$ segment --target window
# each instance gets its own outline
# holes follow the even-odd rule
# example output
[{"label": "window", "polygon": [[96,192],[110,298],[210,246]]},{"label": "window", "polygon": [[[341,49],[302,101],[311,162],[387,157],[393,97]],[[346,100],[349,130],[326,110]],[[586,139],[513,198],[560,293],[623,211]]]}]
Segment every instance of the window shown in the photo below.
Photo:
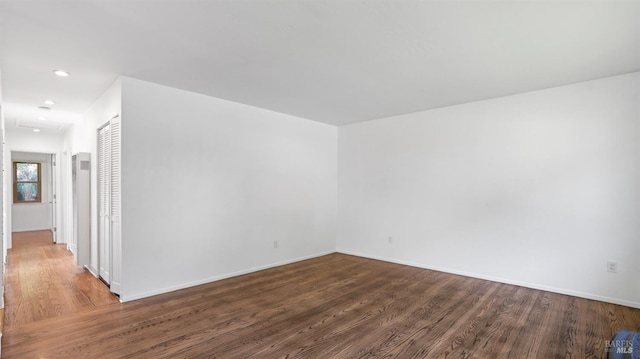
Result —
[{"label": "window", "polygon": [[14,203],[28,203],[41,202],[41,163],[23,162],[14,162]]}]

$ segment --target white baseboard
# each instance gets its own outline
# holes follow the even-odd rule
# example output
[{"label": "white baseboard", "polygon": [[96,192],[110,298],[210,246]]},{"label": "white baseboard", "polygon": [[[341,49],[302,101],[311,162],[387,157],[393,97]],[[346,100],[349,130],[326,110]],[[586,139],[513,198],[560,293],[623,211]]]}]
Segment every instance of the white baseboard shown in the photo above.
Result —
[{"label": "white baseboard", "polygon": [[51,231],[51,229],[49,228],[30,228],[26,229],[12,229],[12,232],[26,232],[43,231]]},{"label": "white baseboard", "polygon": [[284,265],[335,253],[335,251],[327,251],[310,255],[274,263],[258,267],[254,267],[244,270],[221,275],[173,286],[168,287],[158,290],[151,291],[130,295],[128,295],[121,293],[120,300],[122,302],[126,302],[153,296],[191,287],[234,277],[259,271]]},{"label": "white baseboard", "polygon": [[93,266],[89,265],[85,265],[84,268],[88,270],[94,277],[98,278],[98,272]]},{"label": "white baseboard", "polygon": [[[110,291],[115,294],[119,296],[120,296],[121,292],[121,284],[120,282],[112,281],[110,284]],[[122,302],[122,299],[119,300]]]},{"label": "white baseboard", "polygon": [[[591,293],[587,293],[533,283],[525,282],[498,277],[488,276],[480,274],[456,270],[407,261],[394,259],[350,251],[339,250],[335,251],[328,251],[279,262],[235,272],[164,288],[159,290],[145,292],[132,295],[121,295],[120,302],[126,302],[153,296],[195,286],[209,283],[242,275],[284,265],[318,257],[334,253],[339,253],[377,260],[403,265],[426,269],[501,283],[519,286],[561,294],[615,304],[640,309],[640,302],[629,301],[622,299],[603,296]],[[119,292],[121,284],[117,284]]]},{"label": "white baseboard", "polygon": [[335,252],[344,254],[399,264],[442,272],[469,277],[518,286],[551,292],[604,302],[640,309],[640,302],[635,302],[617,298],[613,298],[590,293],[586,293],[533,283],[524,282],[498,277],[488,276],[480,274],[456,270],[407,261],[388,258],[349,251],[339,250]]}]

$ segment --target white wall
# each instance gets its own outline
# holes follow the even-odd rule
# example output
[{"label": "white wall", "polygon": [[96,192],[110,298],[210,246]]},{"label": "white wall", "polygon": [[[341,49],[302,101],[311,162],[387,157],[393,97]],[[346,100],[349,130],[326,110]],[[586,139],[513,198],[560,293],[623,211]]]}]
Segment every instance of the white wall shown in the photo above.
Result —
[{"label": "white wall", "polygon": [[[637,278],[640,273],[639,203],[640,187],[640,72],[626,75],[517,95],[356,124],[339,128],[338,173],[339,222],[337,247],[339,251],[408,264],[640,307],[640,289]],[[606,273],[606,260],[618,261],[618,274]]]},{"label": "white wall", "polygon": [[[275,265],[329,253],[335,251],[337,158],[337,131],[335,127],[295,117],[124,77],[122,83],[122,300],[130,300]],[[278,248],[274,248],[274,240],[279,242]]]},{"label": "white wall", "polygon": [[[122,301],[126,301],[330,252],[338,251],[640,307],[640,288],[634,282],[640,270],[637,217],[640,205],[639,142],[640,100],[640,73],[633,74],[336,128],[311,121],[128,78],[112,86],[86,116],[87,120],[68,134],[65,149],[92,153],[92,176],[95,180],[95,142],[97,128],[120,111],[123,125],[123,200]],[[96,242],[96,190],[92,185],[92,247]],[[606,260],[618,261],[618,274],[606,273]],[[339,218],[336,244],[336,198]]]},{"label": "white wall", "polygon": [[27,129],[22,129],[8,128],[6,131],[6,146],[8,150],[13,151],[31,152],[40,153],[57,153],[63,148],[64,140],[64,135],[57,133],[44,131],[36,133]]},{"label": "white wall", "polygon": [[[64,141],[63,168],[64,168],[62,196],[67,204],[63,209],[66,219],[64,224],[65,232],[73,234],[73,209],[72,204],[71,155],[81,152],[90,152],[91,170],[91,235],[90,240],[91,262],[87,269],[97,275],[98,259],[98,243],[97,230],[98,226],[97,197],[97,130],[115,116],[120,114],[121,106],[121,82],[118,78],[91,107],[85,114],[82,122],[73,126],[66,134]],[[70,243],[68,248],[75,252],[75,243]]]},{"label": "white wall", "polygon": [[[6,213],[9,206],[6,199],[6,191],[7,193],[6,184],[4,179],[5,165],[6,167],[5,156],[5,128],[4,111],[2,105],[3,101],[2,90],[2,86],[0,85],[0,163],[0,168],[3,173],[0,177],[0,226],[2,233],[2,237],[0,240],[0,253],[2,253],[2,259],[0,262],[0,308],[4,308],[4,294],[3,275],[4,265],[7,253],[5,244],[6,240],[6,232],[7,228],[6,223]],[[0,83],[2,83],[2,75],[0,70]],[[0,332],[0,337],[3,335]]]}]

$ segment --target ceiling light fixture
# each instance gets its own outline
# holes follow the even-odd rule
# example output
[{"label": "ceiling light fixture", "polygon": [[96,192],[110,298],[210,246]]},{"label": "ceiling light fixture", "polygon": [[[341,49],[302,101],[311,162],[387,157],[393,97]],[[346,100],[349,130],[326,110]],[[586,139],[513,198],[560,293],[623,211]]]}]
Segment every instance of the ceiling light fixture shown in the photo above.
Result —
[{"label": "ceiling light fixture", "polygon": [[41,121],[46,120],[46,118],[41,116],[36,118],[38,119],[36,120],[40,120]]},{"label": "ceiling light fixture", "polygon": [[40,132],[40,129],[35,128],[34,130],[33,128],[33,132]]},{"label": "ceiling light fixture", "polygon": [[53,70],[53,71],[57,76],[62,77],[68,77],[70,74],[67,72],[63,70]]},{"label": "ceiling light fixture", "polygon": [[46,100],[43,102],[47,105],[55,105],[55,101],[51,100]]}]

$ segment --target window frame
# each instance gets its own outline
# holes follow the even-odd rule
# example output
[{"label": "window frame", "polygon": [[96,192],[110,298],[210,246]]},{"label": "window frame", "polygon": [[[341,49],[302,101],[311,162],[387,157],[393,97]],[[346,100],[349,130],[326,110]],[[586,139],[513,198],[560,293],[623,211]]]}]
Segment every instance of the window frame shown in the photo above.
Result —
[{"label": "window frame", "polygon": [[[13,203],[19,204],[42,203],[42,163],[38,162],[28,161],[14,161],[13,164],[13,190],[14,194],[13,199]],[[18,170],[18,164],[35,164],[37,167],[37,181],[19,181],[17,172]],[[35,183],[37,186],[37,194],[35,200],[20,200],[18,197],[18,183]]]}]

